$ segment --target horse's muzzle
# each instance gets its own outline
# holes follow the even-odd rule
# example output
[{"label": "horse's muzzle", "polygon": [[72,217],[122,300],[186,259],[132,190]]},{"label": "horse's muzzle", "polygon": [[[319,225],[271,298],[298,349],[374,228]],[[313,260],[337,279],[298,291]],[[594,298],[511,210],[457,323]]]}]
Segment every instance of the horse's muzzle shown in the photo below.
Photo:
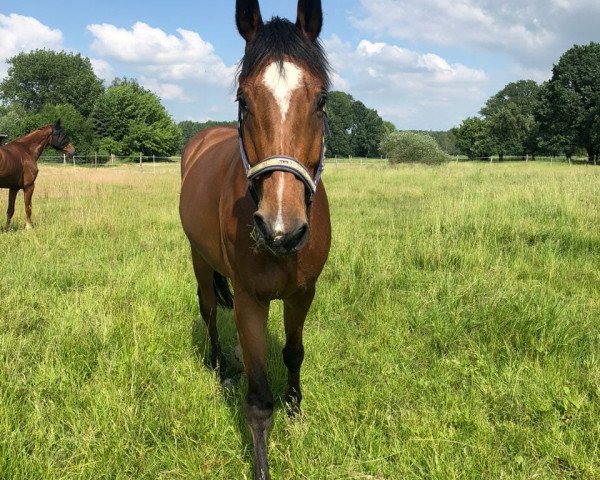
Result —
[{"label": "horse's muzzle", "polygon": [[254,220],[259,239],[271,252],[278,256],[285,256],[294,254],[303,248],[307,243],[309,236],[309,225],[305,222],[300,222],[292,228],[282,231],[273,226],[273,223],[268,221],[257,211],[254,215]]}]

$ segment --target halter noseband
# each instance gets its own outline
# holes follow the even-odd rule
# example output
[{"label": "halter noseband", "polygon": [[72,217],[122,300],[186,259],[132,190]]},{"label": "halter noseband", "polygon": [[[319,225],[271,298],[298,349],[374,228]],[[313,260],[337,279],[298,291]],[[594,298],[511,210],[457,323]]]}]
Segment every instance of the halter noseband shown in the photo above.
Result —
[{"label": "halter noseband", "polygon": [[64,131],[56,129],[54,126],[53,128],[50,145],[53,148],[60,150],[64,149],[70,142],[69,138]]},{"label": "halter noseband", "polygon": [[253,167],[250,165],[244,144],[242,129],[243,118],[242,109],[240,108],[238,114],[238,135],[242,160],[245,169],[248,182],[248,188],[252,198],[257,206],[260,202],[254,184],[255,179],[262,175],[276,171],[288,172],[292,174],[305,185],[307,193],[306,199],[307,205],[311,204],[324,168],[324,161],[326,149],[325,143],[325,139],[329,134],[330,130],[326,113],[323,112],[324,133],[321,148],[320,158],[314,178],[303,164],[294,157],[279,155],[268,157],[259,162]]}]

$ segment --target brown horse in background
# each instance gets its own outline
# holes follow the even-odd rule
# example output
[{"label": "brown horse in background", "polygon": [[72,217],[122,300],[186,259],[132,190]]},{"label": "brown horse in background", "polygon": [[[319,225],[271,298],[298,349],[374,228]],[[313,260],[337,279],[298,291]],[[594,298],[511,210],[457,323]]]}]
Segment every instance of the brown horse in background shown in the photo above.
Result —
[{"label": "brown horse in background", "polygon": [[[319,182],[324,156],[324,140],[327,124],[324,108],[329,84],[329,67],[318,38],[322,25],[321,1],[299,0],[296,24],[276,17],[264,25],[257,0],[236,0],[236,21],[239,32],[246,41],[246,51],[239,70],[239,129],[215,128],[198,134],[188,143],[183,154],[180,212],[183,227],[190,243],[201,314],[208,327],[211,348],[210,361],[225,382],[227,373],[216,326],[217,305],[232,306],[248,382],[244,411],[253,437],[255,462],[255,478],[270,479],[267,457],[267,434],[271,424],[274,404],[265,369],[267,319],[271,300],[283,299],[286,342],[283,352],[283,360],[288,369],[288,385],[285,397],[291,414],[299,413],[301,400],[300,369],[304,358],[303,325],[315,294],[315,285],[328,256],[331,235],[328,201],[323,184]],[[233,303],[226,278],[230,279],[234,289]]]},{"label": "brown horse in background", "polygon": [[9,188],[9,197],[6,226],[7,230],[14,214],[16,197],[19,190],[24,190],[24,194],[26,218],[26,229],[33,228],[31,217],[32,210],[31,203],[38,171],[37,161],[45,148],[49,146],[66,154],[71,157],[75,154],[75,150],[62,126],[60,119],[55,123],[44,126],[9,143],[0,147],[0,188]]}]

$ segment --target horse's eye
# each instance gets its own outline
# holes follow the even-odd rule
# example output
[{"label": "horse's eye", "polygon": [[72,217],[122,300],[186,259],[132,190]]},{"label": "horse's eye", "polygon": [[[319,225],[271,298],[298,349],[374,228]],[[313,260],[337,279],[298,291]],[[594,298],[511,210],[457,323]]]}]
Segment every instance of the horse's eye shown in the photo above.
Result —
[{"label": "horse's eye", "polygon": [[317,101],[317,108],[319,111],[323,111],[325,108],[327,100],[327,95],[328,94],[324,93],[320,95]]},{"label": "horse's eye", "polygon": [[244,95],[240,92],[238,92],[236,99],[240,107],[243,111],[247,111],[248,109],[248,105]]}]

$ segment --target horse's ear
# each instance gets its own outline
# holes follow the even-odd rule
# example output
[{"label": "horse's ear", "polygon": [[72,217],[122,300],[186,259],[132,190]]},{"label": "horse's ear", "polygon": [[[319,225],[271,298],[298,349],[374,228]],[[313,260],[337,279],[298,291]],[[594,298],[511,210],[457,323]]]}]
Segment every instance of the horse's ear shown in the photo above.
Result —
[{"label": "horse's ear", "polygon": [[304,34],[308,37],[310,41],[315,43],[321,31],[323,23],[323,18],[321,0],[299,0],[298,5],[296,26],[302,30]]},{"label": "horse's ear", "polygon": [[54,125],[55,125],[56,128],[60,128],[61,126],[61,120],[60,118],[58,119],[57,120]]},{"label": "horse's ear", "polygon": [[263,26],[263,22],[258,1],[259,0],[236,0],[236,23],[239,33],[246,41],[248,43],[252,41]]}]

